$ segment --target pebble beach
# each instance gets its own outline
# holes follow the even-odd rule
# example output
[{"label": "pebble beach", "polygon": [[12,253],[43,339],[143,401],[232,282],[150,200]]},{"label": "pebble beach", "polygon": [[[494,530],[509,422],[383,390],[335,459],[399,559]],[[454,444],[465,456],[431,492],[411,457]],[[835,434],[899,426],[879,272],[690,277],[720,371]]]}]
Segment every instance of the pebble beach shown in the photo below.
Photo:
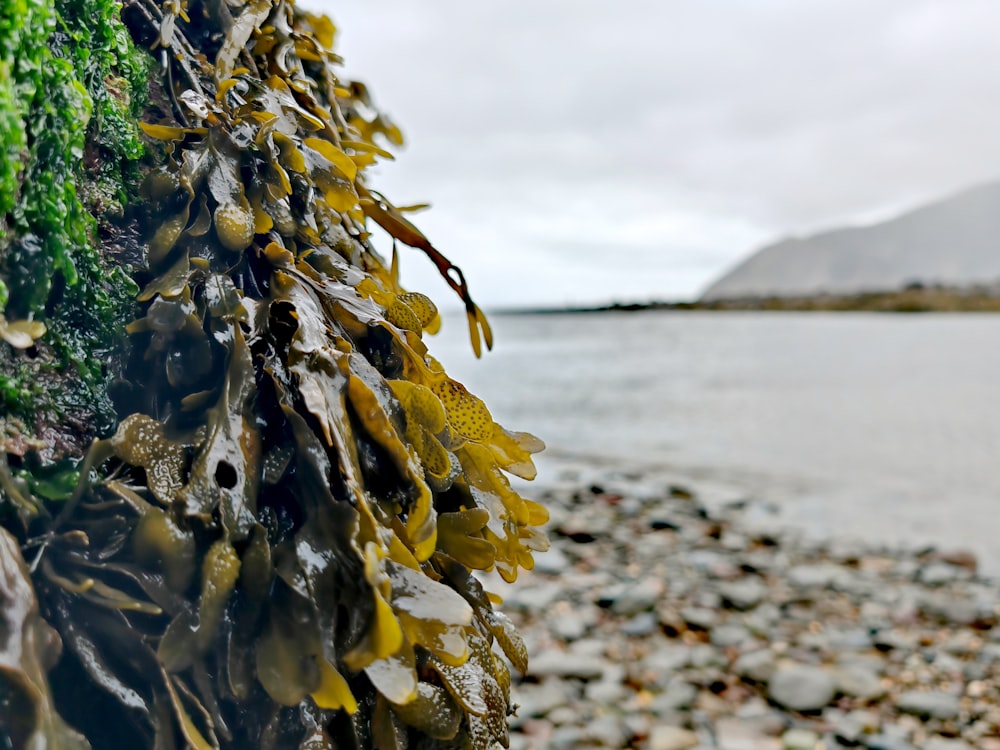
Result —
[{"label": "pebble beach", "polygon": [[566,469],[546,485],[530,489],[552,512],[548,530],[553,548],[537,557],[536,567],[510,586],[488,578],[487,587],[504,597],[503,608],[517,624],[532,656],[527,674],[514,676],[513,699],[518,705],[509,746],[514,750],[641,748],[648,750],[1000,750],[1000,612],[997,583],[979,576],[975,555],[960,549],[882,547],[841,538],[820,538],[786,526],[771,506],[736,495],[710,497],[694,483],[649,473],[591,469]]}]

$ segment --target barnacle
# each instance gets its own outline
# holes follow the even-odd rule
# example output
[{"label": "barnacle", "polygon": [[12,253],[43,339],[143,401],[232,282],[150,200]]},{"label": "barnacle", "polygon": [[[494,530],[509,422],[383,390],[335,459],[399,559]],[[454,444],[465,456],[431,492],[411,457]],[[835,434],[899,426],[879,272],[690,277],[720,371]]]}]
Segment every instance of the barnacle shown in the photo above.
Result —
[{"label": "barnacle", "polygon": [[[130,14],[132,35],[159,55],[163,98],[140,125],[147,149],[160,156],[138,191],[149,211],[138,313],[127,329],[133,345],[124,415],[113,435],[97,442],[80,468],[80,483],[58,506],[8,482],[46,532],[35,537],[36,586],[67,648],[66,668],[97,689],[98,715],[115,715],[113,727],[67,697],[56,707],[98,747],[209,748],[436,747],[484,749],[507,744],[510,672],[494,643],[518,671],[526,670],[526,651],[509,620],[495,610],[472,571],[494,569],[511,581],[547,543],[540,530],[547,512],[512,489],[508,474],[532,479],[540,440],[498,426],[487,406],[431,357],[425,338],[441,326],[437,307],[428,297],[401,287],[395,241],[424,252],[463,301],[476,354],[493,336],[462,275],[405,216],[409,212],[370,187],[368,168],[402,140],[400,130],[374,107],[367,87],[339,78],[333,23],[279,0],[136,1]],[[389,264],[370,242],[372,223],[395,240]]]}]

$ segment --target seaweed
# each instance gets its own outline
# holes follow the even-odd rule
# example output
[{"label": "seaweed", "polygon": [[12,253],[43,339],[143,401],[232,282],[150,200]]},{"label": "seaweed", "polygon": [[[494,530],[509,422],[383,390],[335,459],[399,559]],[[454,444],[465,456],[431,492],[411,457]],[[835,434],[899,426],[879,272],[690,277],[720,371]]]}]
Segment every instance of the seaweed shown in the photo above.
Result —
[{"label": "seaweed", "polygon": [[[498,426],[485,403],[448,375],[424,341],[442,324],[433,301],[400,285],[397,242],[422,251],[465,305],[473,350],[493,346],[489,327],[462,274],[387,198],[369,185],[369,167],[403,139],[398,128],[374,107],[367,86],[339,79],[332,23],[281,0],[240,2],[132,0],[123,10],[133,39],[152,53],[151,79],[160,82],[159,105],[145,109],[136,143],[123,127],[114,146],[123,154],[149,154],[134,211],[143,235],[135,319],[123,329],[131,340],[117,401],[120,422],[95,440],[82,462],[45,473],[0,467],[0,520],[17,536],[26,565],[11,551],[19,570],[29,569],[42,614],[66,647],[48,683],[51,701],[34,700],[34,710],[84,746],[172,748],[490,748],[507,745],[511,668],[526,670],[526,647],[472,573],[495,569],[508,582],[533,565],[532,552],[546,549],[544,507],[517,494],[506,476],[533,478],[539,439]],[[394,240],[389,263],[372,245],[370,225],[380,225]],[[25,747],[46,728],[9,730],[12,747]],[[106,121],[125,115],[116,102],[94,100]],[[47,335],[14,322],[8,335]]]}]

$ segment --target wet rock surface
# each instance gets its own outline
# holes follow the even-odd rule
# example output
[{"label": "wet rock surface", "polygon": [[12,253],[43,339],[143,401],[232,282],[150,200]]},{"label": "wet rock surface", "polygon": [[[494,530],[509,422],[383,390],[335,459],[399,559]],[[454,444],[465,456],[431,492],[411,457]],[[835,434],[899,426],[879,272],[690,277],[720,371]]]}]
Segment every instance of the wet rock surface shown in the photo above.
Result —
[{"label": "wet rock surface", "polygon": [[616,747],[652,750],[929,750],[1000,749],[1000,628],[997,583],[977,576],[975,558],[960,550],[912,550],[876,547],[844,540],[818,541],[786,527],[763,503],[737,498],[703,502],[697,488],[671,478],[578,471],[553,482],[540,498],[551,510],[552,550],[538,556],[538,566],[510,587],[488,578],[488,588],[501,594],[532,655],[527,675],[514,675],[513,699],[520,707],[512,725],[511,749]]}]

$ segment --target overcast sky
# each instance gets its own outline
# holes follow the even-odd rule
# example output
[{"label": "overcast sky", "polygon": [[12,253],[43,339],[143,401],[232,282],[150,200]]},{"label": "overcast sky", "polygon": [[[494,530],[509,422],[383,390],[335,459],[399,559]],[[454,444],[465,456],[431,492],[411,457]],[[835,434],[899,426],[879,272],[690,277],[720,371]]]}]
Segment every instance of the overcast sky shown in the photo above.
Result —
[{"label": "overcast sky", "polygon": [[[1000,176],[1000,4],[993,0],[299,0],[334,17],[347,77],[368,82],[380,107],[400,124],[409,141],[396,162],[380,167],[373,184],[398,204],[429,201],[434,207],[414,219],[439,249],[466,271],[473,294],[484,307],[694,298],[716,276],[761,245],[781,236],[881,218],[934,197]],[[405,252],[404,282],[439,299],[448,296],[418,251]]]}]

